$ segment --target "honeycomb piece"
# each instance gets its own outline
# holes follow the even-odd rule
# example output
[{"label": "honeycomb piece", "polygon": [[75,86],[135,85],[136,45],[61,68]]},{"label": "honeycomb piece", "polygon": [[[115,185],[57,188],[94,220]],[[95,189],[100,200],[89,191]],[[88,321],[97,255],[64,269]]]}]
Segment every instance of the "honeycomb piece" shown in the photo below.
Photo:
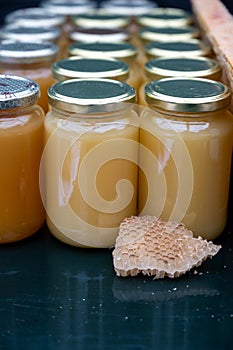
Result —
[{"label": "honeycomb piece", "polygon": [[123,277],[130,276],[135,276],[140,273],[147,275],[152,276],[156,279],[167,277],[174,278],[186,273],[194,267],[199,265],[209,257],[212,258],[220,250],[221,246],[213,244],[213,242],[205,240],[200,237],[194,238],[192,231],[188,230],[184,225],[171,222],[164,222],[153,216],[143,216],[141,217],[133,216],[126,219],[121,223],[119,232],[113,252],[113,263],[116,274]]}]

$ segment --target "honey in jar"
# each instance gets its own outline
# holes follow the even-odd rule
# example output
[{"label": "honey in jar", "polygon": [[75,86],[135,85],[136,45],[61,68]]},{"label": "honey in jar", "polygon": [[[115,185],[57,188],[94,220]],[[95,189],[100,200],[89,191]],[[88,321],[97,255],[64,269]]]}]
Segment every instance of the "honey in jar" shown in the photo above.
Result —
[{"label": "honey in jar", "polygon": [[20,240],[30,236],[39,230],[43,224],[45,219],[45,213],[40,195],[39,182],[39,169],[40,161],[43,149],[43,127],[44,113],[42,109],[36,104],[39,96],[39,85],[32,81],[26,78],[12,75],[0,75],[0,160],[1,164],[0,181],[0,243],[8,243]]},{"label": "honey in jar", "polygon": [[219,82],[202,78],[181,78],[166,78],[153,81],[147,84],[145,88],[146,99],[150,108],[144,108],[140,116],[140,166],[142,170],[139,177],[139,211],[141,215],[154,215],[166,221],[182,222],[196,235],[211,240],[217,238],[223,231],[226,225],[233,138],[233,117],[228,111],[231,96],[228,87]]},{"label": "honey in jar", "polygon": [[131,106],[135,98],[135,90],[126,83],[110,79],[89,79],[72,79],[59,82],[49,88],[48,93],[51,109],[45,117],[45,127],[46,143],[43,155],[42,164],[44,172],[45,196],[44,200],[47,216],[47,224],[52,234],[60,240],[70,245],[86,247],[97,247],[101,248],[114,246],[120,223],[125,217],[137,214],[138,150],[138,116]]},{"label": "honey in jar", "polygon": [[25,42],[5,41],[0,44],[0,73],[24,76],[37,82],[40,87],[40,95],[38,103],[43,109],[45,113],[48,111],[48,105],[47,90],[54,82],[52,75],[51,66],[56,60],[58,53],[58,48],[55,44],[47,42],[42,43],[40,42]]}]

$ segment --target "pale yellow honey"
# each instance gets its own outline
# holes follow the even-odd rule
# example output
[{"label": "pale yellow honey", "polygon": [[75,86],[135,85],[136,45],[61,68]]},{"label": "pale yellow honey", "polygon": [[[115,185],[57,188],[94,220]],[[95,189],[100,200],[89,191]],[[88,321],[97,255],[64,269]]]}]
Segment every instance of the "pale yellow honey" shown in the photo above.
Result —
[{"label": "pale yellow honey", "polygon": [[109,117],[100,121],[94,120],[78,120],[71,117],[59,118],[52,109],[45,117],[46,144],[43,161],[45,169],[45,195],[46,199],[47,223],[52,234],[62,241],[77,246],[102,247],[109,247],[114,245],[120,223],[125,217],[137,214],[138,148],[138,138],[139,134],[137,116],[135,112],[129,112],[125,115],[116,119]]},{"label": "pale yellow honey", "polygon": [[164,220],[169,220],[183,223],[194,232],[195,236],[199,235],[208,239],[214,239],[221,234],[226,224],[232,150],[233,138],[232,115],[224,110],[208,114],[204,117],[197,118],[173,117],[160,114],[154,110],[147,108],[142,112],[140,124],[140,142],[142,146],[140,153],[139,197],[139,213],[158,216]]},{"label": "pale yellow honey", "polygon": [[38,107],[27,109],[21,109],[18,113],[15,111],[8,112],[0,111],[0,163],[1,165],[0,178],[0,243],[7,243],[17,241],[29,236],[36,232],[43,225],[45,218],[45,213],[40,195],[39,182],[39,169],[40,161],[43,149],[43,123],[44,115],[42,110]]}]

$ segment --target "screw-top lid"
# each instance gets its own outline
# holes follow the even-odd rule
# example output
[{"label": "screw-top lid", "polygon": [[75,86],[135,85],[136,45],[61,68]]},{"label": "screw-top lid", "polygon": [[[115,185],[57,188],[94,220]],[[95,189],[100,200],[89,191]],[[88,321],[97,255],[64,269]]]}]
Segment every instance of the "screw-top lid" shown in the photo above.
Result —
[{"label": "screw-top lid", "polygon": [[0,74],[0,111],[5,110],[29,106],[35,104],[39,97],[40,89],[39,85],[35,82],[27,78],[19,76],[12,75],[8,75]]},{"label": "screw-top lid", "polygon": [[150,12],[142,16],[137,17],[137,24],[138,22],[141,26],[156,27],[168,27],[170,26],[175,27],[179,27],[186,26],[192,23],[192,18],[191,14],[184,10],[175,8],[165,8],[157,7]]},{"label": "screw-top lid", "polygon": [[49,0],[40,2],[40,6],[44,8],[50,12],[53,13],[65,16],[72,16],[87,12],[91,10],[95,7],[93,2],[87,0],[85,1],[70,0],[68,1],[64,0],[60,1]]},{"label": "screw-top lid", "polygon": [[177,41],[171,42],[173,41],[161,42],[153,42],[145,45],[145,53],[150,57],[183,57],[204,56],[208,56],[212,54],[212,50],[210,46],[204,42],[200,40],[196,39],[190,39],[186,41]]},{"label": "screw-top lid", "polygon": [[4,19],[6,23],[11,24],[17,24],[18,26],[29,27],[58,27],[64,24],[65,20],[65,17],[60,15],[56,15],[52,13],[47,12],[42,8],[37,7],[33,8],[28,8],[16,10],[11,12],[6,15]]},{"label": "screw-top lid", "polygon": [[73,17],[73,22],[76,26],[86,28],[121,28],[126,27],[129,23],[129,18],[126,16],[118,15],[111,13],[109,13],[103,10],[99,10],[97,11],[93,11],[93,12],[80,15],[76,16]]},{"label": "screw-top lid", "polygon": [[59,49],[55,44],[47,42],[42,43],[24,42],[19,42],[8,41],[0,43],[0,62],[5,63],[10,63],[14,64],[23,63],[27,64],[29,63],[38,62],[53,61],[57,57]]},{"label": "screw-top lid", "polygon": [[55,62],[52,67],[52,70],[54,78],[60,81],[69,79],[78,78],[104,78],[115,79],[123,81],[127,79],[129,75],[129,66],[125,63],[121,61],[109,58],[91,58],[77,57],[75,56]]},{"label": "screw-top lid", "polygon": [[199,78],[185,78],[181,77],[179,78],[166,78],[152,81],[145,86],[145,92],[146,100],[150,106],[166,111],[193,113],[215,111],[229,106],[231,97],[228,87],[219,82],[207,79]]},{"label": "screw-top lid", "polygon": [[121,42],[129,39],[129,34],[127,31],[118,29],[102,28],[80,28],[74,30],[69,33],[69,39],[73,41],[80,42],[100,42],[98,41],[111,43],[114,42]]},{"label": "screw-top lid", "polygon": [[221,74],[221,68],[215,60],[203,57],[190,58],[184,57],[173,57],[169,58],[163,57],[150,60],[145,63],[144,68],[145,73],[151,80],[158,79],[166,77],[173,77],[182,76],[187,78],[190,77],[203,77],[208,78],[215,77]]},{"label": "screw-top lid", "polygon": [[0,38],[3,40],[25,41],[28,42],[49,41],[51,41],[55,42],[60,38],[61,34],[61,33],[60,29],[53,27],[38,27],[40,26],[34,27],[30,27],[18,26],[18,24],[12,24],[14,25],[10,25],[3,27],[0,33]]},{"label": "screw-top lid", "polygon": [[149,12],[154,8],[157,6],[156,2],[146,1],[138,1],[134,2],[126,1],[121,1],[117,0],[119,1],[106,1],[102,3],[101,2],[101,7],[105,9],[107,11],[111,13],[129,16],[133,17],[135,16],[139,16]]},{"label": "screw-top lid", "polygon": [[181,27],[145,27],[141,29],[140,29],[138,34],[139,36],[142,40],[151,41],[170,41],[168,42],[175,41],[187,40],[191,38],[195,38],[199,36],[199,31],[198,29],[192,26],[183,26]]},{"label": "screw-top lid", "polygon": [[96,57],[107,57],[119,59],[124,60],[135,58],[137,54],[137,49],[135,46],[128,43],[109,43],[97,42],[95,43],[76,43],[70,46],[69,45],[68,51],[69,55],[74,56],[91,57],[95,56]]},{"label": "screw-top lid", "polygon": [[[122,102],[134,102],[136,93],[135,89],[127,84],[116,80],[104,79],[73,79],[56,83],[48,89],[48,96],[50,105],[58,109],[65,110],[63,111],[77,112],[91,111],[92,113],[104,111],[112,111],[122,109],[125,104]],[[89,107],[89,109],[84,109],[84,107]]]}]

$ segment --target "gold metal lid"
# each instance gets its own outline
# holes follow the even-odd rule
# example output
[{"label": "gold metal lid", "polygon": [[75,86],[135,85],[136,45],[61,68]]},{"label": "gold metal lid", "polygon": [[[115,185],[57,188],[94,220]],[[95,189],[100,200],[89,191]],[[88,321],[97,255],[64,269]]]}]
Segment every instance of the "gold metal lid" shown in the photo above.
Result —
[{"label": "gold metal lid", "polygon": [[126,27],[129,23],[129,17],[106,12],[106,11],[99,9],[101,10],[96,10],[89,13],[77,15],[78,16],[73,16],[72,20],[74,25],[85,28],[111,28],[109,29],[118,28],[122,28]]},{"label": "gold metal lid", "polygon": [[209,78],[216,75],[221,73],[221,68],[217,61],[209,58],[203,57],[196,57],[192,58],[184,57],[162,57],[149,60],[145,63],[144,68],[145,73],[151,80],[164,78],[167,77],[173,77],[182,76],[187,78],[192,77],[202,77]]},{"label": "gold metal lid", "polygon": [[73,30],[69,34],[69,39],[73,41],[74,42],[100,42],[98,41],[111,43],[114,42],[123,42],[129,40],[130,35],[129,34],[126,30],[115,29],[105,28],[81,28]]},{"label": "gold metal lid", "polygon": [[125,102],[135,102],[136,92],[134,88],[123,82],[109,79],[73,79],[55,83],[48,90],[48,95],[49,103],[51,106],[64,111],[86,113],[88,112],[93,113],[119,110],[120,109],[124,108]]},{"label": "gold metal lid", "polygon": [[180,112],[190,114],[194,113],[215,111],[229,106],[231,98],[231,93],[227,86],[219,82],[202,78],[188,78],[178,77],[176,78],[166,78],[152,81],[145,86],[145,94],[146,100],[150,106],[164,111],[168,111],[176,113]]},{"label": "gold metal lid", "polygon": [[2,28],[0,34],[1,41],[2,40],[8,40],[23,41],[28,42],[49,41],[55,42],[59,39],[61,35],[61,31],[59,28],[53,27],[27,27],[19,26],[16,24],[12,24],[14,25],[8,25]]},{"label": "gold metal lid", "polygon": [[52,67],[53,77],[59,81],[76,78],[82,79],[93,78],[102,78],[115,79],[119,80],[124,81],[129,77],[129,66],[125,63],[121,61],[115,59],[109,58],[91,58],[79,57],[73,56],[66,59],[61,60],[54,63]]},{"label": "gold metal lid", "polygon": [[201,40],[197,39],[190,39],[186,41],[177,41],[171,42],[173,41],[161,42],[153,42],[145,45],[145,52],[147,56],[152,57],[185,57],[204,56],[208,56],[212,54],[212,48],[208,44]]},{"label": "gold metal lid", "polygon": [[63,25],[65,21],[65,17],[60,15],[56,15],[52,13],[46,12],[43,8],[35,7],[33,8],[28,8],[16,10],[11,12],[7,14],[4,18],[5,23],[10,24],[17,24],[20,28],[20,26],[25,27],[59,27]]},{"label": "gold metal lid", "polygon": [[197,38],[200,34],[199,30],[196,28],[192,26],[183,26],[181,27],[144,27],[139,30],[138,35],[141,40],[154,42],[155,41],[170,41],[168,42],[175,41],[188,40],[191,38]]},{"label": "gold metal lid", "polygon": [[93,43],[77,43],[73,44],[68,47],[68,54],[71,56],[93,57],[107,57],[119,59],[124,61],[126,60],[135,58],[137,54],[137,48],[133,45],[129,43],[113,43],[95,42]]},{"label": "gold metal lid", "polygon": [[176,8],[166,8],[158,7],[154,9],[151,12],[144,15],[136,18],[138,24],[142,26],[155,27],[179,27],[186,26],[192,23],[193,19],[191,13],[188,12],[184,10]]},{"label": "gold metal lid", "polygon": [[0,74],[0,110],[6,110],[23,107],[27,107],[32,105],[36,103],[39,97],[40,93],[40,89],[39,85],[35,82],[25,77],[18,76],[7,74],[8,75]]},{"label": "gold metal lid", "polygon": [[57,56],[59,51],[58,46],[52,43],[48,42],[40,42],[36,43],[32,42],[23,42],[9,41],[5,41],[0,44],[0,62],[5,63],[13,64],[24,63],[24,64],[40,62],[53,62]]}]

